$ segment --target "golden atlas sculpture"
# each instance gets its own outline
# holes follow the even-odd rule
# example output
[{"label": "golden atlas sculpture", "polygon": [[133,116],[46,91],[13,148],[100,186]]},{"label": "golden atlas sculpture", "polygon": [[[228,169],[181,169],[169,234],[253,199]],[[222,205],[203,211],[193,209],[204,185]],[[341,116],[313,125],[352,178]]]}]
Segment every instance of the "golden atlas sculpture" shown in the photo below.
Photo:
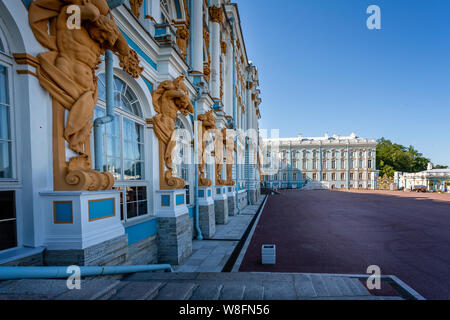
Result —
[{"label": "golden atlas sculpture", "polygon": [[[107,49],[113,51],[119,58],[121,67],[133,77],[138,77],[142,71],[136,52],[130,49],[124,37],[118,28],[112,16],[106,0],[37,0],[32,2],[29,8],[29,23],[38,42],[48,50],[37,55],[36,73],[40,83],[51,95],[53,110],[53,171],[55,191],[86,190],[94,191],[111,189],[115,182],[111,173],[92,170],[90,144],[89,140],[98,93],[95,71],[100,63],[101,57]],[[80,18],[80,25],[75,28],[68,23],[72,10],[68,10],[70,5],[75,5],[79,8]],[[75,155],[69,158],[65,142]]]}]

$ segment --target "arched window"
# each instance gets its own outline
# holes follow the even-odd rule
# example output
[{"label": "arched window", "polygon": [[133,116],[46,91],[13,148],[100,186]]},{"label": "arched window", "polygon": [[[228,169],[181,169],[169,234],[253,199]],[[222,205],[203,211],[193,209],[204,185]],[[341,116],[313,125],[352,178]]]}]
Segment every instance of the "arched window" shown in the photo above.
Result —
[{"label": "arched window", "polygon": [[[102,127],[103,143],[103,170],[112,173],[115,178],[115,189],[121,190],[121,196],[122,218],[125,220],[144,215],[149,214],[147,202],[148,183],[146,181],[144,169],[144,132],[145,120],[142,115],[142,110],[136,95],[130,87],[121,79],[114,75],[114,100],[115,112],[114,121],[109,123]],[[95,118],[101,117],[106,115],[105,102],[106,98],[105,79],[105,75],[101,73],[98,77],[98,105],[95,111]]]},{"label": "arched window", "polygon": [[15,153],[14,128],[14,105],[12,91],[12,68],[14,61],[11,55],[6,41],[6,37],[0,28],[0,191],[0,251],[6,249],[12,248],[17,246],[16,206],[15,199],[16,194],[12,185],[16,179],[14,153]]}]

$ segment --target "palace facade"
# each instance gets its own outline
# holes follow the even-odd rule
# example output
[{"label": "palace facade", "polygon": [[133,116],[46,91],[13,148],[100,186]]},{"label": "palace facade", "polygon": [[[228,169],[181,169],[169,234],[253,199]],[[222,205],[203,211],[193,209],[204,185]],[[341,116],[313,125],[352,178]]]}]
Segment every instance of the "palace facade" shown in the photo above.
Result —
[{"label": "palace facade", "polygon": [[272,187],[295,189],[304,187],[308,184],[331,189],[375,189],[378,173],[376,169],[376,142],[372,139],[360,138],[353,133],[349,136],[340,136],[335,134],[330,137],[327,133],[322,137],[305,137],[301,135],[295,138],[264,139],[264,145],[265,159],[263,180],[267,186]]},{"label": "palace facade", "polygon": [[193,238],[211,238],[215,232],[215,224],[228,224],[228,216],[238,214],[246,205],[255,203],[260,194],[259,147],[260,92],[257,68],[248,58],[237,5],[227,0],[72,0],[7,0],[0,3],[0,265],[107,265],[164,263],[179,264],[191,254]]},{"label": "palace facade", "polygon": [[421,172],[413,173],[399,172],[395,172],[394,177],[394,183],[401,189],[413,190],[417,187],[421,186],[425,187],[428,191],[433,192],[450,192],[450,169],[433,169],[433,165],[429,162],[427,170]]}]

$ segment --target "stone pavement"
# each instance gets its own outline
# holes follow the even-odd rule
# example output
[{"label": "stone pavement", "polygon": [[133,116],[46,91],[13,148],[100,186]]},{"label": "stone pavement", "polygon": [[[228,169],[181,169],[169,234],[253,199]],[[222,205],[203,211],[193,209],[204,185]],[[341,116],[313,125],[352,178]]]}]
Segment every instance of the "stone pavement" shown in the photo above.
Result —
[{"label": "stone pavement", "polygon": [[250,224],[261,204],[265,200],[265,196],[261,196],[255,205],[249,205],[241,211],[240,215],[229,217],[229,223],[225,225],[216,225],[216,235],[211,239],[198,241],[194,239],[192,246],[192,254],[182,265],[174,266],[175,272],[221,272],[236,247]]},{"label": "stone pavement", "polygon": [[355,300],[402,300],[402,296],[374,296],[370,294],[357,277],[310,274],[280,273],[141,273],[132,275],[122,280],[105,280],[101,279],[81,280],[81,290],[67,290],[66,280],[25,280],[0,282],[0,300],[22,299],[33,300],[312,300],[318,299]]}]

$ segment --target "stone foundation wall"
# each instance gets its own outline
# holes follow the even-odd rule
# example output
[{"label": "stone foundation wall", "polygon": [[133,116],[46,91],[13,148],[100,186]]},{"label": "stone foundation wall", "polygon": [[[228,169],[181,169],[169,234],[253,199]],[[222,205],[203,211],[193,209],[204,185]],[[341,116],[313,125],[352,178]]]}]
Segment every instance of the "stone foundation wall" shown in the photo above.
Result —
[{"label": "stone foundation wall", "polygon": [[200,229],[204,238],[211,238],[215,235],[216,231],[216,226],[215,228],[216,223],[215,210],[214,204],[212,204],[208,206],[199,206],[199,223]]},{"label": "stone foundation wall", "polygon": [[2,266],[43,266],[44,264],[44,252],[43,252],[15,260],[2,264],[0,264]]},{"label": "stone foundation wall", "polygon": [[228,208],[229,216],[233,216],[237,215],[236,201],[236,197],[234,196],[229,196],[228,194]]},{"label": "stone foundation wall", "polygon": [[128,260],[129,264],[134,265],[158,264],[158,255],[157,238],[157,234],[150,237],[128,246]]},{"label": "stone foundation wall", "polygon": [[228,205],[228,199],[223,200],[219,199],[221,200],[216,200],[214,201],[215,221],[216,224],[228,224],[229,220],[228,212],[229,214]]},{"label": "stone foundation wall", "polygon": [[239,202],[239,206],[240,210],[244,209],[248,204],[247,193],[248,192],[242,192],[244,193],[239,193],[238,196]]},{"label": "stone foundation wall", "polygon": [[162,217],[158,218],[158,235],[157,239],[158,249],[158,263],[168,263],[177,265],[181,263],[192,254],[192,222],[188,213],[176,217],[168,217],[170,218]]},{"label": "stone foundation wall", "polygon": [[125,235],[109,240],[82,250],[46,250],[44,257],[44,264],[52,266],[66,266],[70,265],[87,266],[122,265],[126,264],[128,259],[128,237],[125,233]]}]

